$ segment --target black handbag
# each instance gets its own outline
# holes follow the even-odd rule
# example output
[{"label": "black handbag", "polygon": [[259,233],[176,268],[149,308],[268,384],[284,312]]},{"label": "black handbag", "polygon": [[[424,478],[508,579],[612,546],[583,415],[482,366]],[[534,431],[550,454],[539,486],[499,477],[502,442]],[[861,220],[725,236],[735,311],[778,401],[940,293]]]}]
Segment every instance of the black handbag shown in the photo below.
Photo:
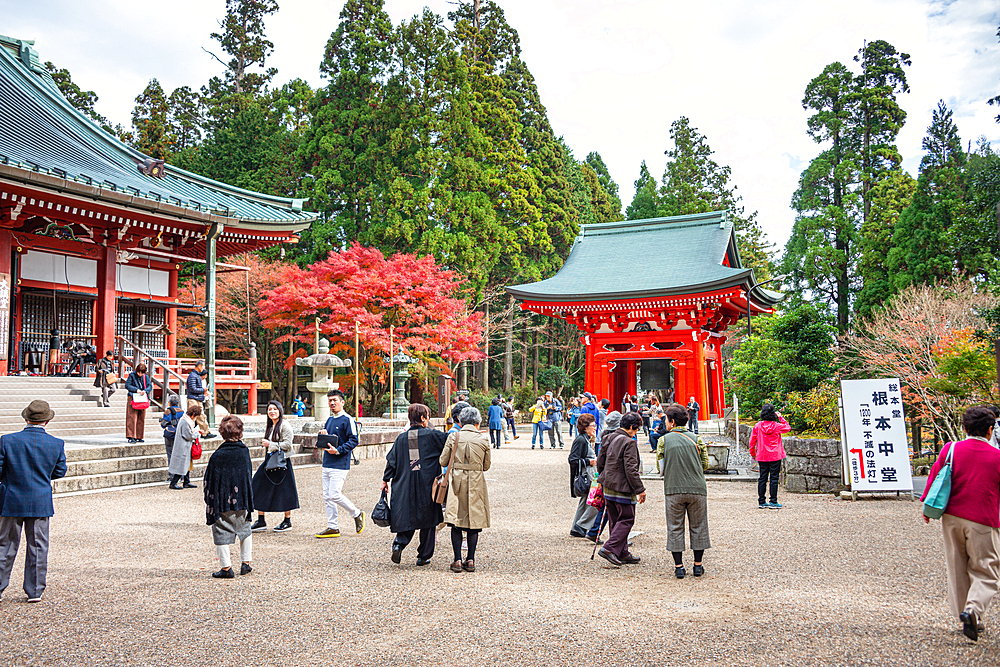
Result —
[{"label": "black handbag", "polygon": [[592,479],[587,467],[586,462],[581,462],[581,469],[579,474],[575,477],[573,485],[575,493],[577,497],[587,497],[590,491]]},{"label": "black handbag", "polygon": [[265,467],[265,471],[285,471],[287,468],[287,460],[284,451],[279,449],[268,457]]},{"label": "black handbag", "polygon": [[389,527],[391,522],[391,510],[387,498],[387,491],[383,489],[380,500],[379,500],[370,514],[370,518],[375,525],[382,527]]}]

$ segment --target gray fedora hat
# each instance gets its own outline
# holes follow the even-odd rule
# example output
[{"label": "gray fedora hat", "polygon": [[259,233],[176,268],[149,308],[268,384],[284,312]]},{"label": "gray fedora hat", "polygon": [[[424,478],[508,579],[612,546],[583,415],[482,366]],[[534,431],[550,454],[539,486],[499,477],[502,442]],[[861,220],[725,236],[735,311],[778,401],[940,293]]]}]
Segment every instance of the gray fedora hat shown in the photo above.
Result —
[{"label": "gray fedora hat", "polygon": [[31,423],[42,423],[50,421],[54,417],[54,413],[47,402],[43,400],[33,400],[21,413],[22,418]]}]

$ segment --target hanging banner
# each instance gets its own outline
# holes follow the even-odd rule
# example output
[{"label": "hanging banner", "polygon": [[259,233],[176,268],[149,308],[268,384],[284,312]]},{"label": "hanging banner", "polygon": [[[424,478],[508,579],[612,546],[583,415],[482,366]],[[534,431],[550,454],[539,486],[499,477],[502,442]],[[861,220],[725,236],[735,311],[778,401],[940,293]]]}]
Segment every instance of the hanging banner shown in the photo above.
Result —
[{"label": "hanging banner", "polygon": [[842,452],[847,480],[853,492],[876,491],[913,491],[906,429],[899,380],[894,378],[841,381],[842,409]]},{"label": "hanging banner", "polygon": [[11,287],[11,279],[9,273],[0,273],[0,360],[7,360],[8,356],[10,323]]}]

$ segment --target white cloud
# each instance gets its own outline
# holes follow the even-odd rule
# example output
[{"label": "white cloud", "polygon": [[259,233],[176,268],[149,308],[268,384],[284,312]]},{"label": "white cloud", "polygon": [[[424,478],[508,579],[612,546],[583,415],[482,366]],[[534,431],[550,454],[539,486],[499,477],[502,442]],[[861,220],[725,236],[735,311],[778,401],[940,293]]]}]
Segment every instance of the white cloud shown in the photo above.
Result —
[{"label": "white cloud", "polygon": [[[922,137],[938,98],[952,106],[964,141],[984,135],[1000,146],[1000,126],[993,121],[999,110],[984,101],[1000,92],[1000,48],[996,35],[1000,12],[995,0],[813,0],[723,0],[711,3],[641,0],[501,0],[509,22],[520,32],[524,58],[534,74],[554,127],[581,158],[594,149],[602,154],[628,203],[641,160],[646,160],[654,175],[662,174],[671,121],[684,114],[707,136],[721,163],[729,164],[747,208],[759,210],[761,223],[773,242],[784,244],[794,218],[788,204],[802,169],[819,150],[806,134],[801,100],[805,85],[832,61],[849,62],[865,40],[885,39],[914,59],[907,73],[912,92],[899,100],[909,116],[898,142],[910,170],[919,163]],[[154,76],[169,90],[180,85],[200,86],[221,69],[202,49],[216,45],[209,37],[224,9],[223,1],[176,0],[168,5],[117,0],[36,0],[32,3],[0,0],[4,35],[36,39],[40,56],[70,70],[78,84],[101,95],[98,110],[116,122],[128,125],[134,98]],[[278,83],[298,76],[319,86],[318,68],[327,39],[337,24],[342,0],[278,0],[283,8],[266,23],[276,50],[269,64],[279,68]],[[387,10],[395,23],[419,13],[425,4],[442,16],[455,6],[446,0],[387,0]]]}]

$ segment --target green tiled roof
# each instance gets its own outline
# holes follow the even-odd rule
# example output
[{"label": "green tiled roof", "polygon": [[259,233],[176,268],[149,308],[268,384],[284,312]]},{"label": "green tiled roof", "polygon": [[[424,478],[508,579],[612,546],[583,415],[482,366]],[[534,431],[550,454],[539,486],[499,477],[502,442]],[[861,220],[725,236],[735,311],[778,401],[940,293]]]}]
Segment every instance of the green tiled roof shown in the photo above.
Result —
[{"label": "green tiled roof", "polygon": [[75,109],[64,99],[39,61],[31,42],[0,36],[0,163],[154,201],[170,203],[185,209],[239,219],[241,227],[279,231],[296,231],[306,228],[318,215],[301,210],[305,200],[276,197],[240,189],[167,165],[164,179],[141,174],[136,167],[148,157],[118,140]]},{"label": "green tiled roof", "polygon": [[[772,306],[782,295],[757,286],[752,270],[743,268],[738,255],[733,224],[724,211],[699,214],[642,220],[582,225],[566,262],[555,276],[538,282],[507,287],[507,291],[517,299],[539,301],[592,301],[664,296],[703,292],[743,285],[750,291],[755,301]],[[728,255],[729,266],[722,265]]]}]

